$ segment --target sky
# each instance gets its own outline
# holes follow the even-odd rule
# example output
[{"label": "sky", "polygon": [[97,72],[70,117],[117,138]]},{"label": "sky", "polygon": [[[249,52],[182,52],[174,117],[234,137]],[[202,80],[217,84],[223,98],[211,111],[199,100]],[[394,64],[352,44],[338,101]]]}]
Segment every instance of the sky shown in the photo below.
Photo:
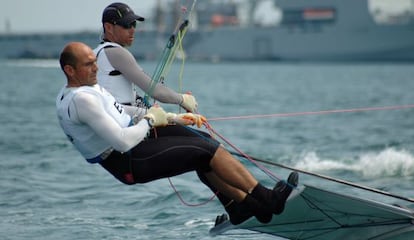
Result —
[{"label": "sky", "polygon": [[[5,33],[9,28],[12,33],[24,33],[28,32],[32,33],[45,32],[73,32],[86,30],[99,31],[101,28],[101,15],[104,8],[117,0],[1,0],[0,13],[0,33]],[[127,4],[133,9],[135,13],[144,17],[152,15],[151,8],[156,1],[154,0],[120,0]]]},{"label": "sky", "polygon": [[[5,33],[9,32],[16,33],[34,33],[57,32],[97,31],[101,30],[101,15],[104,8],[116,0],[1,0],[0,15],[0,33]],[[135,13],[144,17],[150,17],[152,14],[152,8],[157,0],[120,0],[129,5],[135,12]],[[394,11],[408,4],[412,0],[370,0],[391,11]],[[160,0],[166,2],[167,0]]]}]

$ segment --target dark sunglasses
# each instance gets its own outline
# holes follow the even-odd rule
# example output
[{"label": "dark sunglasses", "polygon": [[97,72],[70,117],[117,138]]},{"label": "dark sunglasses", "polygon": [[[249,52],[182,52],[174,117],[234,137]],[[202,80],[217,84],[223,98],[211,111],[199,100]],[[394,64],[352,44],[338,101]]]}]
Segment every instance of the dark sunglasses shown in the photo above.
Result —
[{"label": "dark sunglasses", "polygon": [[115,23],[112,24],[117,25],[118,25],[124,28],[125,29],[137,28],[136,27],[137,24],[136,21],[134,21],[128,24],[120,23],[113,22]]}]

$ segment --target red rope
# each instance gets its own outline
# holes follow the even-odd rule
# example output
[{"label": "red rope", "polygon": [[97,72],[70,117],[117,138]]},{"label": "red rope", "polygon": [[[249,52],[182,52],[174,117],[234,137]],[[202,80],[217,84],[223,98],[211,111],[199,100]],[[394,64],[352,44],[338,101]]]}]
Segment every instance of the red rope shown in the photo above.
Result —
[{"label": "red rope", "polygon": [[208,132],[213,133],[216,135],[220,138],[232,148],[242,156],[251,162],[255,165],[271,178],[277,181],[278,180],[280,180],[280,178],[279,178],[275,175],[268,169],[257,161],[252,158],[252,157],[245,153],[239,148],[232,143],[222,135],[215,131],[207,121],[205,124],[205,127],[210,131]]},{"label": "red rope", "polygon": [[171,178],[168,178],[170,184],[172,188],[181,202],[183,204],[190,207],[196,207],[200,206],[205,205],[210,202],[216,197],[217,193],[212,195],[209,199],[203,202],[195,204],[188,203],[183,197],[172,182]]}]

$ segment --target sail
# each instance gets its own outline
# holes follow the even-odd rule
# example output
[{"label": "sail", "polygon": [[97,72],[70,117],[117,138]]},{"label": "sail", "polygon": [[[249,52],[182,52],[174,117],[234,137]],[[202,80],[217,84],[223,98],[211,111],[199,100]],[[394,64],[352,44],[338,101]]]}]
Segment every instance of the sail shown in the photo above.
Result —
[{"label": "sail", "polygon": [[234,229],[242,229],[265,233],[290,239],[324,240],[341,239],[353,240],[356,239],[373,239],[384,240],[388,239],[399,240],[403,240],[414,239],[414,214],[413,210],[379,202],[336,193],[324,190],[311,186],[306,185],[294,192],[287,202],[285,210],[281,215],[274,216],[271,222],[267,224],[263,224],[252,218],[239,225],[235,226],[227,221],[215,226],[210,231],[210,235],[214,236],[228,232]]}]

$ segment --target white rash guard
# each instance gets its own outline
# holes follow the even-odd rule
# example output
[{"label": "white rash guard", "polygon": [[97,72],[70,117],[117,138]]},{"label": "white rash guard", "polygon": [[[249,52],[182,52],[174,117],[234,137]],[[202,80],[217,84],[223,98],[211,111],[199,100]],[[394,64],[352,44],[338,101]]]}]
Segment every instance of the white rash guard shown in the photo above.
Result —
[{"label": "white rash guard", "polygon": [[[120,45],[112,42],[103,42],[94,49],[97,59],[98,71],[97,75],[98,83],[110,92],[115,98],[119,102],[123,104],[131,104],[135,103],[136,97],[136,93],[134,90],[133,84],[137,85],[143,92],[148,92],[151,86],[152,81],[150,77],[145,73],[140,65],[139,66],[132,54],[126,49]],[[155,88],[151,91],[152,97],[161,102],[173,104],[181,104],[183,100],[182,96],[171,89],[163,85],[158,83]]]},{"label": "white rash guard", "polygon": [[[63,130],[75,147],[88,162],[94,163],[93,159],[97,158],[104,152],[112,147],[114,149],[120,152],[126,152],[143,140],[150,128],[148,122],[142,118],[146,110],[141,108],[132,107],[126,108],[117,102],[113,96],[102,87],[97,84],[93,86],[84,86],[76,88],[70,88],[64,87],[57,96],[56,103],[58,119]],[[135,125],[130,126],[132,114],[138,115],[141,120]]]}]

